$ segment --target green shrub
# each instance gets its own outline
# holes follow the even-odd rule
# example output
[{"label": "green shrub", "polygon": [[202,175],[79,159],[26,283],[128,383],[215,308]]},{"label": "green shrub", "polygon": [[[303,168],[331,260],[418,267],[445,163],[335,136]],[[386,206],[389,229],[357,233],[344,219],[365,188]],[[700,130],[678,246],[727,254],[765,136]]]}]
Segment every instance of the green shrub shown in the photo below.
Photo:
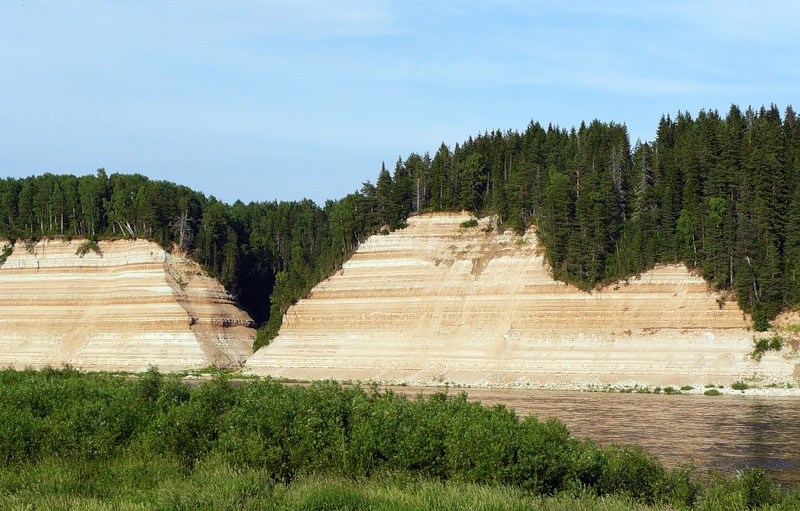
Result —
[{"label": "green shrub", "polygon": [[473,228],[478,226],[479,224],[477,219],[475,218],[471,218],[467,220],[460,223],[460,227],[463,228]]},{"label": "green shrub", "polygon": [[[729,492],[742,502],[772,502],[783,498],[777,486],[759,473],[747,473],[736,480],[721,480],[728,492],[713,490],[701,499],[698,480],[689,470],[666,470],[655,457],[635,447],[604,447],[572,437],[564,424],[554,418],[542,423],[535,416],[522,419],[504,406],[489,407],[446,393],[412,399],[389,392],[323,382],[305,386],[285,386],[268,379],[233,386],[224,376],[192,387],[152,368],[138,378],[117,378],[107,375],[85,374],[68,368],[37,371],[0,370],[0,507],[25,508],[24,501],[2,501],[19,491],[18,474],[31,470],[48,485],[43,494],[103,498],[116,491],[135,490],[134,498],[142,508],[179,509],[203,508],[244,509],[251,498],[268,500],[275,493],[309,477],[332,477],[367,483],[389,476],[405,485],[423,482],[506,489],[533,497],[545,495],[582,495],[592,499],[616,499],[635,504],[664,504],[676,508],[722,502]],[[175,478],[175,495],[157,505],[143,496],[149,488],[161,496],[174,490],[153,488],[161,479],[148,471],[151,464],[156,472]],[[224,505],[212,496],[219,490],[227,495]],[[351,496],[345,491],[343,501],[331,494],[329,501],[349,502]],[[41,501],[41,508],[53,507],[51,501]],[[60,468],[50,477],[53,463]],[[325,499],[312,501],[322,506]]]},{"label": "green shrub", "polygon": [[760,361],[764,354],[768,351],[780,351],[784,345],[784,339],[777,335],[776,335],[769,339],[762,338],[755,341],[754,348],[750,355],[755,361]]},{"label": "green shrub", "polygon": [[622,447],[610,447],[605,452],[605,462],[602,473],[598,482],[598,489],[601,495],[624,494],[644,503],[653,504],[665,496],[667,473],[659,461],[652,455],[645,452],[640,447],[624,446]]},{"label": "green shrub", "polygon": [[704,391],[704,395],[712,396],[716,396],[721,394],[720,393],[718,389],[713,388]]},{"label": "green shrub", "polygon": [[752,312],[752,317],[753,325],[755,330],[761,332],[765,331],[769,329],[769,319],[765,311],[761,307],[755,306]]},{"label": "green shrub", "polygon": [[[574,479],[583,479],[589,484],[594,484],[599,476],[599,458],[593,444],[582,445],[579,441],[570,438],[569,432],[562,422],[552,419],[544,423],[533,417],[528,417],[520,424],[517,445],[517,463],[511,467],[510,482],[536,494],[548,494],[575,486]],[[581,460],[584,463],[574,463]]]},{"label": "green shrub", "polygon": [[690,385],[683,385],[685,386],[681,386],[680,390],[683,391],[690,391],[694,389],[694,387]]},{"label": "green shrub", "polygon": [[100,254],[100,250],[99,246],[95,240],[90,239],[85,241],[78,247],[76,251],[76,255],[82,257],[90,251],[92,251],[99,255]]},{"label": "green shrub", "polygon": [[[777,484],[767,478],[762,469],[756,468],[739,472],[734,479],[726,479],[718,478],[706,491],[700,509],[706,510],[731,509],[774,509],[770,506],[778,506],[785,500],[789,500],[788,496],[784,495]],[[796,509],[798,504],[795,497],[793,504],[786,505],[785,509]]]},{"label": "green shrub", "polygon": [[2,248],[2,252],[0,252],[0,266],[1,266],[5,263],[7,259],[13,252],[13,244],[9,243],[5,243]]},{"label": "green shrub", "polygon": [[749,388],[749,385],[743,381],[739,380],[739,381],[734,382],[731,386],[732,389],[737,390],[743,391]]},{"label": "green shrub", "polygon": [[252,350],[256,351],[261,348],[270,344],[277,336],[279,332],[279,325],[275,326],[272,324],[268,323],[259,327],[256,332],[256,336]]},{"label": "green shrub", "polygon": [[673,388],[675,387],[669,386],[665,388],[664,389],[664,393],[672,395],[673,394],[680,394],[680,390]]}]

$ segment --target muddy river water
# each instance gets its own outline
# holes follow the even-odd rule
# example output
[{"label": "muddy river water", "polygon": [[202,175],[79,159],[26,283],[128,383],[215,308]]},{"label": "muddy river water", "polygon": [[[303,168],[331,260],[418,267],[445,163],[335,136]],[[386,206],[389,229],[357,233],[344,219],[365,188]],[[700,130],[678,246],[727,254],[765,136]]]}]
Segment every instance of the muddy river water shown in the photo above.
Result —
[{"label": "muddy river water", "polygon": [[[655,454],[669,467],[689,462],[702,470],[715,470],[731,475],[746,467],[760,466],[775,479],[785,484],[800,486],[800,399],[792,397],[673,395],[666,395],[502,389],[467,389],[469,398],[490,405],[501,403],[516,410],[520,416],[534,415],[541,419],[557,417],[566,424],[575,437],[590,438],[599,443],[636,444]],[[415,395],[421,393],[428,394],[438,389],[395,387],[395,391]],[[450,393],[462,391],[450,389]]]}]

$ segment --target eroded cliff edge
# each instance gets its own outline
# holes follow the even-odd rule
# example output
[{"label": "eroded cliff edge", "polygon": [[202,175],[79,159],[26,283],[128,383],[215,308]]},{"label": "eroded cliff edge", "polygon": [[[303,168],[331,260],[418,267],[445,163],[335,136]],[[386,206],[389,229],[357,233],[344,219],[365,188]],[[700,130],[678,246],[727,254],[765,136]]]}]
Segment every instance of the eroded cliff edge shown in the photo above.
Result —
[{"label": "eroded cliff edge", "polygon": [[371,380],[390,383],[483,385],[578,384],[637,382],[654,385],[697,383],[727,384],[739,378],[759,378],[763,381],[793,381],[796,362],[784,352],[766,354],[759,363],[751,358],[755,334],[737,304],[710,290],[705,281],[682,266],[663,266],[600,291],[588,293],[552,279],[533,231],[520,238],[508,233],[485,232],[486,219],[477,227],[461,228],[467,214],[435,214],[410,217],[407,229],[370,237],[338,273],[316,286],[310,296],[289,309],[278,337],[248,360],[246,367],[254,374],[303,379]]},{"label": "eroded cliff edge", "polygon": [[156,244],[143,240],[100,241],[97,250],[88,250],[83,256],[77,253],[82,241],[46,240],[35,243],[18,243],[13,252],[0,267],[0,366],[20,368],[69,365],[86,370],[144,370],[153,365],[165,372],[213,366],[223,368],[240,367],[251,353],[255,335],[250,317],[237,308],[222,286],[204,274],[196,263],[180,256],[169,254]]}]

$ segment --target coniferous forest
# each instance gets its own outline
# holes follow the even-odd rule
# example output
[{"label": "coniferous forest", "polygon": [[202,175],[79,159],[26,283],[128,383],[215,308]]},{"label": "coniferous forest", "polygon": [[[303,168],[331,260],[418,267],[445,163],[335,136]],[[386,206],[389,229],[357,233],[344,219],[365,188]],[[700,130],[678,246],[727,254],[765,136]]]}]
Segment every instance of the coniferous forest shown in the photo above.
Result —
[{"label": "coniferous forest", "polygon": [[663,116],[658,123],[655,141],[631,143],[625,125],[595,121],[570,129],[531,122],[523,132],[497,130],[480,134],[452,147],[442,144],[434,155],[413,153],[397,160],[392,170],[383,165],[374,184],[368,181],[358,191],[320,206],[311,201],[226,204],[186,187],[137,175],[108,174],[102,169],[92,176],[45,175],[0,180],[0,237],[14,241],[63,236],[96,239],[128,237],[148,238],[168,248],[179,247],[217,276],[261,326],[256,348],[269,341],[277,332],[285,309],[340,265],[368,235],[404,226],[405,219],[416,212],[462,210],[492,217],[495,228],[522,231],[535,224],[555,277],[586,289],[643,272],[658,263],[682,262],[699,272],[716,287],[734,291],[742,308],[752,314],[754,326],[762,331],[779,311],[800,305],[800,119],[789,105],[782,114],[777,106],[742,109],[734,105],[723,115],[714,110]]}]

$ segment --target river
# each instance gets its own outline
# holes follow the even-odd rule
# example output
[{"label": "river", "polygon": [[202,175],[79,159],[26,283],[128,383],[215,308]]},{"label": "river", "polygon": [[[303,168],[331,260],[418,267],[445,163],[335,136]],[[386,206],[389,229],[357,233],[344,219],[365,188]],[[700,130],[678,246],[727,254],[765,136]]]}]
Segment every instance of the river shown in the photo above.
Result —
[{"label": "river", "polygon": [[[469,398],[490,405],[501,403],[516,410],[519,416],[534,415],[543,420],[549,417],[556,417],[564,422],[575,437],[592,439],[601,444],[635,444],[658,456],[665,465],[672,467],[688,462],[702,470],[712,470],[731,475],[747,467],[759,466],[780,483],[796,486],[800,485],[800,399],[793,397],[675,395],[667,395],[503,389],[467,389]],[[434,388],[393,387],[394,391],[413,395],[442,391]],[[461,392],[460,388],[448,392]]]}]

